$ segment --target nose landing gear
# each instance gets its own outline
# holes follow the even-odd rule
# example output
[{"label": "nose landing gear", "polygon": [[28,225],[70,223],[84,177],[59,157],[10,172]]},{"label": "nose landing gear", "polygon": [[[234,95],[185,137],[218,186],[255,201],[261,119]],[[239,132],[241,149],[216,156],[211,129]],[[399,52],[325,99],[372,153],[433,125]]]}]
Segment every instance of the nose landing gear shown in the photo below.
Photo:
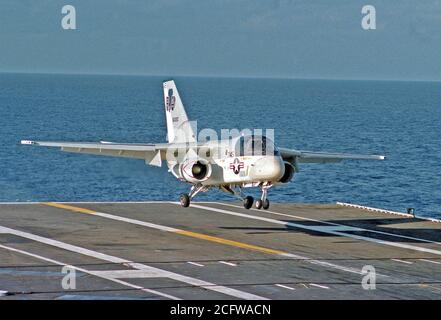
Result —
[{"label": "nose landing gear", "polygon": [[188,194],[183,193],[183,194],[180,195],[180,203],[182,207],[189,207],[190,203],[190,198]]},{"label": "nose landing gear", "polygon": [[191,201],[200,191],[204,192],[208,190],[208,188],[202,185],[193,185],[191,188],[190,193],[188,194],[184,193],[180,195],[180,203],[182,207],[189,207]]}]

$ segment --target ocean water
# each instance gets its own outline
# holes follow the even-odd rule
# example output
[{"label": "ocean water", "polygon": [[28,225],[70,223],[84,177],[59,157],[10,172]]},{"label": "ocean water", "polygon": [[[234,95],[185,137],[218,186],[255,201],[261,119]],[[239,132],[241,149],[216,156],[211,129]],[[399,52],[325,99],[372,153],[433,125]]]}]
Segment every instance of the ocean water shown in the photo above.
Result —
[{"label": "ocean water", "polygon": [[[224,128],[267,128],[275,130],[276,145],[305,150],[386,154],[387,161],[348,161],[337,164],[303,164],[291,183],[269,190],[270,201],[287,202],[325,203],[342,201],[403,211],[408,207],[414,207],[418,215],[441,218],[441,82],[348,81],[175,77],[176,82],[190,119],[198,121],[198,128],[212,128],[220,132]],[[189,186],[176,180],[163,168],[149,167],[139,160],[71,154],[52,149],[23,146],[18,143],[22,139],[82,141],[153,142],[165,142],[166,132],[162,96],[162,77],[49,75],[0,74],[0,201],[79,201],[176,200],[181,192],[188,191]],[[233,200],[230,196],[215,190],[197,196],[199,200]],[[257,196],[259,191],[247,189],[251,195]]]}]

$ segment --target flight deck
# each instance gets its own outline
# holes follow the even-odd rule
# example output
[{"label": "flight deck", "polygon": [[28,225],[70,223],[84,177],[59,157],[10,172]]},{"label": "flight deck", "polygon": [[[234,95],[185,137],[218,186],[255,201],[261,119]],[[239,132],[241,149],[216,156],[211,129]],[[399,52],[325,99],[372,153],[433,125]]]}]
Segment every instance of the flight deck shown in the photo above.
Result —
[{"label": "flight deck", "polygon": [[344,204],[271,204],[270,210],[244,209],[241,203],[192,202],[189,208],[183,208],[176,202],[78,202],[72,203],[47,202],[43,203],[0,203],[0,299],[58,299],[62,300],[107,299],[329,299],[441,299],[441,223],[416,218],[410,215],[401,215]]}]

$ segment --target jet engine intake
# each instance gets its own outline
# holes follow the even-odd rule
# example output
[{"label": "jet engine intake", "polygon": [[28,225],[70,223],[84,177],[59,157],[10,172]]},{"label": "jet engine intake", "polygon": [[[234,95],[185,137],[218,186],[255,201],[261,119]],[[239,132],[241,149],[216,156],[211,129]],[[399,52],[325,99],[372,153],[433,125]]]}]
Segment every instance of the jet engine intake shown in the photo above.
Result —
[{"label": "jet engine intake", "polygon": [[212,170],[211,165],[208,161],[201,159],[196,159],[194,160],[188,160],[180,165],[181,176],[187,181],[191,183],[196,183],[206,181],[211,175]]},{"label": "jet engine intake", "polygon": [[284,174],[280,179],[279,182],[282,183],[287,183],[292,180],[293,176],[294,176],[295,170],[294,166],[290,163],[285,161],[284,164],[285,169]]}]

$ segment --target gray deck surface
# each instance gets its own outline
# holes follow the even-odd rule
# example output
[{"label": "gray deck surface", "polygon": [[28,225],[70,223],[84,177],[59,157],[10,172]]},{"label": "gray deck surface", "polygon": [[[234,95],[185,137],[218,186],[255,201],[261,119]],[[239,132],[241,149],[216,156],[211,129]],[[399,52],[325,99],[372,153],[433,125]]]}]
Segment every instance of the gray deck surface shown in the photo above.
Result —
[{"label": "gray deck surface", "polygon": [[[178,204],[164,202],[122,203],[0,204],[0,290],[12,293],[0,299],[441,299],[441,223],[437,223],[334,205],[288,204],[272,204],[270,210],[246,210],[238,203],[193,203],[190,208],[181,208]],[[62,268],[66,264],[76,268],[76,290],[62,289]],[[372,265],[376,272],[376,290],[365,290],[362,286],[362,267]]]}]

